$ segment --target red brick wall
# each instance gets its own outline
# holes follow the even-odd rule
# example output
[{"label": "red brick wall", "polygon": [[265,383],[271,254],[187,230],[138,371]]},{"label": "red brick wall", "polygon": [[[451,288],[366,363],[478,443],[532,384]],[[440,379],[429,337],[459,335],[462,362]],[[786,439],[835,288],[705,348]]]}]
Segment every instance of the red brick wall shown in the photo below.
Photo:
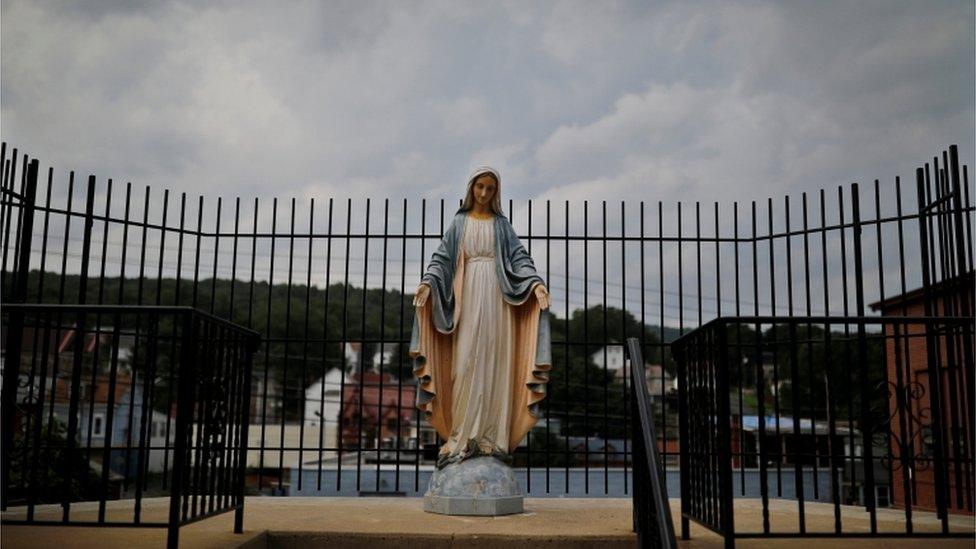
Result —
[{"label": "red brick wall", "polygon": [[[912,396],[907,400],[912,413],[900,412],[895,389],[890,392],[889,411],[891,418],[891,449],[894,465],[892,493],[894,506],[904,507],[906,501],[905,478],[900,447],[894,437],[911,439],[915,448],[914,454],[916,458],[909,477],[909,493],[914,492],[913,509],[936,511],[935,478],[931,448],[924,448],[919,421],[925,426],[931,423],[931,389],[928,372],[929,363],[928,350],[925,339],[925,325],[920,323],[907,324],[888,324],[885,329],[888,379],[895,386],[899,386],[899,372],[902,390],[911,389]],[[944,367],[948,363],[945,349],[947,338],[940,338],[938,365],[942,371],[943,413],[943,434],[950,441],[953,411],[952,402],[956,403],[955,423],[960,433],[971,432],[972,424],[964,405],[965,401],[961,374],[951,372]],[[957,484],[957,470],[953,463],[947,462],[949,513],[972,514],[972,510],[967,510],[968,503],[965,469],[958,471],[961,482]],[[897,303],[884,310],[884,314],[894,316],[926,316],[922,300],[917,299],[906,303]],[[948,444],[949,455],[943,458],[950,460],[953,456],[953,446]],[[902,433],[902,422],[904,422],[907,434]],[[959,450],[962,455],[965,451],[960,443]]]}]

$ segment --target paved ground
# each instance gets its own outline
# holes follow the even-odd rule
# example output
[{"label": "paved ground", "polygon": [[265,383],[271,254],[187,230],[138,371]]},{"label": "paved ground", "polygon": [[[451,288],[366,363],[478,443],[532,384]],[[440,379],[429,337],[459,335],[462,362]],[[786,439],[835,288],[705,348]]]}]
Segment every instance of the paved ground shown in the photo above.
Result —
[{"label": "paved ground", "polygon": [[[248,497],[245,508],[245,534],[232,534],[233,514],[222,515],[181,528],[181,547],[195,548],[262,547],[306,547],[314,544],[341,547],[468,547],[632,547],[636,540],[631,530],[631,504],[629,499],[601,498],[527,498],[525,514],[505,517],[449,517],[424,513],[420,498],[288,498]],[[0,542],[4,548],[164,547],[166,538],[164,529],[7,526],[0,529]],[[737,542],[738,547],[855,547],[862,549],[889,547],[933,548],[974,547],[973,539],[865,539],[807,538],[803,539],[744,539]],[[773,531],[788,532],[797,529],[795,502],[771,501],[771,522]],[[736,521],[739,529],[761,530],[761,508],[757,500],[736,500]],[[827,532],[833,528],[833,506],[807,503],[807,531]],[[722,547],[720,537],[693,526],[692,540],[680,543],[681,547]],[[896,510],[882,510],[878,516],[879,531],[897,532],[903,527],[904,514]],[[844,531],[868,530],[867,515],[856,508],[843,508]],[[164,520],[168,506],[167,499],[153,499],[144,501],[143,520]],[[111,502],[108,519],[131,518],[131,503]],[[918,532],[939,528],[932,514],[916,514],[914,523]],[[973,517],[953,517],[952,528],[973,533]],[[94,517],[95,505],[77,504],[78,519]],[[57,507],[38,510],[38,517],[59,512]],[[671,504],[677,518],[677,500]]]}]

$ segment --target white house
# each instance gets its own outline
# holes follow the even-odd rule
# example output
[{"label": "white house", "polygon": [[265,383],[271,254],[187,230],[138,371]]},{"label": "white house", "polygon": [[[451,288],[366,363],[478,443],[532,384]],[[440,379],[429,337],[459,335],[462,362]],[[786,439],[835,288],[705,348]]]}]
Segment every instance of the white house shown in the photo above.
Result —
[{"label": "white house", "polygon": [[[600,349],[591,354],[591,361],[602,370],[605,364],[607,371],[613,374],[615,379],[620,379],[625,373],[626,356],[622,345],[612,344]],[[652,398],[661,398],[661,394],[666,394],[672,391],[677,391],[677,379],[672,376],[659,364],[644,363],[645,373],[649,392]]]},{"label": "white house", "polygon": [[606,369],[610,372],[614,373],[615,377],[619,378],[624,367],[625,359],[624,347],[619,344],[612,344],[598,350],[591,354],[591,361],[602,370],[606,364]]},{"label": "white house", "polygon": [[[393,361],[399,348],[397,343],[386,342],[376,347],[372,355],[367,357],[368,361],[363,365],[365,369],[371,369],[378,372],[381,359],[385,370]],[[358,341],[349,341],[342,344],[345,362],[348,367],[353,370],[358,370],[362,356],[363,348],[363,343]]]},{"label": "white house", "polygon": [[397,343],[384,343],[377,347],[377,348],[373,355],[371,364],[375,372],[379,370],[381,362],[384,368],[384,371],[388,371],[388,368],[395,359],[399,346]]},{"label": "white house", "polygon": [[[305,389],[304,405],[305,409],[304,418],[307,427],[318,427],[320,422],[325,421],[326,427],[332,429],[332,435],[329,439],[330,445],[336,442],[335,434],[341,403],[342,369],[337,367],[329,370],[324,377],[314,382]],[[351,378],[351,375],[347,372],[345,377],[347,384]]]}]

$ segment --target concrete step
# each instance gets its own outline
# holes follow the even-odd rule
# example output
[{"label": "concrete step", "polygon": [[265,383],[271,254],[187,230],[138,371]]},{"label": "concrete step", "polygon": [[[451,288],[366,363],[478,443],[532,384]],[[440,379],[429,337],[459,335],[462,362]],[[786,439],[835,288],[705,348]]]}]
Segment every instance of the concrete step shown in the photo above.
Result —
[{"label": "concrete step", "polygon": [[269,532],[260,539],[252,540],[240,549],[293,549],[313,547],[338,547],[354,549],[392,548],[415,549],[441,549],[524,548],[550,548],[611,549],[635,547],[636,539],[635,535],[610,537],[602,536],[536,536],[461,534],[412,534],[408,535],[386,534],[371,534],[359,532],[334,533],[318,532]]}]

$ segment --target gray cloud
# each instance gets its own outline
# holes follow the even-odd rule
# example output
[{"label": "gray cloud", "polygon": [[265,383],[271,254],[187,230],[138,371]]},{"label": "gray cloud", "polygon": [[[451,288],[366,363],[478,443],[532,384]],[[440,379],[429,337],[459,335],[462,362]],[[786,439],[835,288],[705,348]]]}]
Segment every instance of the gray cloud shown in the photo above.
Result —
[{"label": "gray cloud", "polygon": [[673,200],[749,200],[910,173],[913,167],[951,141],[961,145],[964,160],[971,161],[974,143],[973,5],[965,2],[747,3],[665,3],[651,7],[627,2],[469,5],[440,1],[417,5],[307,2],[282,8],[254,2],[73,4],[11,0],[2,6],[2,137],[57,167],[211,196],[384,197],[422,196],[457,199],[470,165],[492,163],[504,170],[507,197]]}]

